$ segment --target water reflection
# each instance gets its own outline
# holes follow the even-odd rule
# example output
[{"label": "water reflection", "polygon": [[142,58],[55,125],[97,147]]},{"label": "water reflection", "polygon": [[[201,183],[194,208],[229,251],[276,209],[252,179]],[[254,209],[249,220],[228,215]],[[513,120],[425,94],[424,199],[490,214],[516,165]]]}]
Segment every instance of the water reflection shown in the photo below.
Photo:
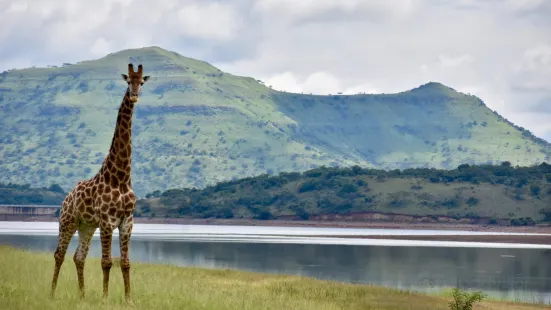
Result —
[{"label": "water reflection", "polygon": [[[136,261],[173,264],[183,266],[196,266],[210,268],[226,268],[275,273],[281,273],[302,275],[325,279],[361,283],[370,283],[397,288],[430,291],[450,287],[457,287],[483,290],[496,297],[533,302],[551,303],[551,254],[551,250],[539,249],[457,248],[335,245],[303,244],[214,242],[167,241],[138,239],[132,241],[131,258]],[[58,239],[54,236],[19,236],[0,235],[0,244],[10,244],[20,247],[53,253]],[[94,237],[89,255],[97,257],[101,255],[100,241]],[[118,239],[113,241],[113,256],[119,256]],[[78,244],[74,237],[68,250],[72,253]]]}]

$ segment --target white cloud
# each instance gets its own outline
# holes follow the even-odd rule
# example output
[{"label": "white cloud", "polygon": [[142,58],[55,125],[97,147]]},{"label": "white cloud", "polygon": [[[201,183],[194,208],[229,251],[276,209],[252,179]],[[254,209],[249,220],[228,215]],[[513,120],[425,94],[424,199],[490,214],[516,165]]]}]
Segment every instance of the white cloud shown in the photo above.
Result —
[{"label": "white cloud", "polygon": [[12,2],[7,12],[9,13],[13,12],[26,11],[28,6],[26,1],[16,1]]},{"label": "white cloud", "polygon": [[342,90],[339,79],[330,73],[319,71],[311,74],[306,78],[303,84],[304,91],[309,93],[324,94],[334,94]]},{"label": "white cloud", "polygon": [[301,86],[297,78],[293,73],[289,72],[284,72],[284,73],[272,75],[272,76],[260,80],[264,81],[265,85],[276,90],[286,91],[290,92],[301,93],[305,91]]},{"label": "white cloud", "polygon": [[234,37],[241,24],[238,16],[230,5],[217,3],[201,4],[195,4],[185,5],[178,10],[176,14],[176,21],[174,30],[191,37],[200,38],[206,40],[229,40]]},{"label": "white cloud", "polygon": [[91,48],[90,47],[90,52],[97,56],[102,57],[107,54],[111,53],[110,43],[103,38],[104,37],[99,37],[99,38],[95,40]]},{"label": "white cloud", "polygon": [[354,0],[350,1],[326,0],[305,0],[301,1],[287,0],[260,0],[255,3],[254,8],[263,13],[268,13],[278,11],[282,13],[287,18],[300,18],[307,17],[330,10],[340,10],[349,11],[357,6],[359,1]]},{"label": "white cloud", "polygon": [[342,91],[340,83],[338,79],[330,73],[320,71],[309,74],[304,78],[300,78],[291,72],[286,72],[281,74],[277,74],[264,79],[266,85],[271,86],[273,89],[287,91],[301,93],[324,94],[322,95],[333,94]]},{"label": "white cloud", "polygon": [[512,11],[531,11],[539,8],[548,0],[507,0],[505,1],[507,9],[511,10]]},{"label": "white cloud", "polygon": [[438,59],[441,65],[445,67],[458,67],[464,65],[473,61],[473,58],[468,54],[463,55],[455,57],[450,56],[443,54],[438,56]]},{"label": "white cloud", "polygon": [[[363,18],[367,18],[373,21],[380,21],[386,19],[398,19],[406,17],[416,6],[415,2],[419,3],[422,1],[402,0],[395,0],[391,1],[381,0],[303,0],[299,1],[289,0],[258,0],[254,6],[255,11],[272,20],[296,21],[312,19],[323,16],[327,19],[331,19],[337,17],[344,17],[348,19],[352,16]],[[275,17],[273,12],[279,12]]]},{"label": "white cloud", "polygon": [[540,45],[533,48],[527,49],[524,53],[524,63],[525,69],[534,72],[542,72],[547,74],[551,74],[551,45]]},{"label": "white cloud", "polygon": [[378,93],[378,90],[374,88],[372,84],[366,83],[345,88],[343,86],[338,78],[328,72],[318,71],[307,75],[306,77],[298,77],[291,72],[285,72],[280,74],[276,74],[267,78],[263,79],[266,85],[271,87],[276,90],[288,91],[289,92],[322,95],[336,94],[340,93],[345,94],[372,93]]}]

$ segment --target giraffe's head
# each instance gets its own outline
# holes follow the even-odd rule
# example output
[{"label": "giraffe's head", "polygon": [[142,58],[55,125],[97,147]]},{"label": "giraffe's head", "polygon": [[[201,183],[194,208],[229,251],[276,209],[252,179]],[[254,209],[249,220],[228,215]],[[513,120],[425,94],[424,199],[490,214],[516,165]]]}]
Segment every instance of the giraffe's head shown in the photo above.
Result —
[{"label": "giraffe's head", "polygon": [[130,101],[134,103],[138,101],[140,90],[141,92],[141,87],[151,76],[143,76],[143,66],[140,64],[138,67],[138,71],[134,72],[133,64],[129,63],[128,66],[128,74],[121,74],[123,80],[128,83],[129,97]]}]

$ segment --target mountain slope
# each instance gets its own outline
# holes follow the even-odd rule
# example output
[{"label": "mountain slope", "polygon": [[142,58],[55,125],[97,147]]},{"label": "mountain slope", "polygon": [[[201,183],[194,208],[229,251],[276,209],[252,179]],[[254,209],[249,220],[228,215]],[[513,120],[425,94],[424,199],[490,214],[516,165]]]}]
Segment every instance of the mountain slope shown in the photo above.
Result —
[{"label": "mountain slope", "polygon": [[463,163],[480,163],[509,161],[515,165],[530,165],[549,160],[551,152],[550,144],[511,124],[487,108],[478,98],[459,93],[439,83],[429,83],[412,90],[396,94],[315,96],[274,91],[252,78],[235,76],[224,72],[204,62],[188,58],[157,47],[148,47],[114,53],[100,59],[55,67],[14,70],[0,74],[0,182],[27,183],[37,186],[56,183],[68,190],[80,179],[92,177],[98,170],[111,142],[117,111],[126,87],[119,74],[125,71],[128,62],[143,63],[145,72],[153,77],[144,87],[141,99],[136,108],[133,132],[133,183],[138,196],[159,189],[196,186],[201,187],[223,180],[283,171],[302,171],[322,165],[356,165],[380,168],[428,167],[451,168]]}]

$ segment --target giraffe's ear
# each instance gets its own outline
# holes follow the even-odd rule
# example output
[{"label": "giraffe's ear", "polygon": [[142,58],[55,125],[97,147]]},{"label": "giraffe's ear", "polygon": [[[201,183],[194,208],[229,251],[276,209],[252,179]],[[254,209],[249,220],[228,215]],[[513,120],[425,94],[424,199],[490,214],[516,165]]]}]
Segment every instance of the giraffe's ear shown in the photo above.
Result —
[{"label": "giraffe's ear", "polygon": [[124,81],[128,81],[128,76],[125,74],[121,74],[121,76]]},{"label": "giraffe's ear", "polygon": [[144,82],[148,81],[150,78],[150,76],[144,76],[143,78]]}]

